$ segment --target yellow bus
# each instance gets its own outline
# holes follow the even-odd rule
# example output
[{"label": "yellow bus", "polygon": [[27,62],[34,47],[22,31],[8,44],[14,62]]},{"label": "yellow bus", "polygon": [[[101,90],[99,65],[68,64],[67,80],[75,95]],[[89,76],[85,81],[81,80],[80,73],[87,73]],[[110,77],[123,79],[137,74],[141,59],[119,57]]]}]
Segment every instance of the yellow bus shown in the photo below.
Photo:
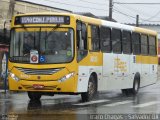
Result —
[{"label": "yellow bus", "polygon": [[137,95],[139,88],[145,86],[156,83],[157,77],[157,66],[158,62],[157,51],[157,32],[150,30],[103,20],[69,13],[33,13],[31,14],[25,14],[17,15],[12,18],[11,30],[10,54],[8,67],[9,73],[9,89],[12,91],[24,91],[28,92],[28,95],[31,100],[40,100],[42,95],[67,94],[71,94],[76,95],[81,94],[82,101],[89,101],[93,99],[98,91],[103,91],[119,89],[124,93]]}]

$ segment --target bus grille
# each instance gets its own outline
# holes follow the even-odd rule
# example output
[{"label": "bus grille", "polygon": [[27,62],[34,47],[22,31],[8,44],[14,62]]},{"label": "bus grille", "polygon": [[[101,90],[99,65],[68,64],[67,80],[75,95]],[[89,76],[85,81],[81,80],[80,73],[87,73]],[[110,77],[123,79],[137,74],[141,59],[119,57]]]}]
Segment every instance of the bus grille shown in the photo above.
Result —
[{"label": "bus grille", "polygon": [[44,69],[35,69],[27,68],[23,68],[17,67],[17,69],[26,74],[31,75],[51,75],[61,70],[63,68],[58,68]]}]

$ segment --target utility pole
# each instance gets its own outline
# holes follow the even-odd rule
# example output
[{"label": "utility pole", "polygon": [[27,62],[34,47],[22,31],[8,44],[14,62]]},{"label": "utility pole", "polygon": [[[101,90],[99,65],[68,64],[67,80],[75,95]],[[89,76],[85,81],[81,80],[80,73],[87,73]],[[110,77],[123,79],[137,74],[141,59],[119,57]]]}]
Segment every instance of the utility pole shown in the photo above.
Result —
[{"label": "utility pole", "polygon": [[113,0],[109,0],[109,20],[112,21],[112,16],[113,4]]},{"label": "utility pole", "polygon": [[136,15],[136,25],[138,28],[139,24],[139,15]]},{"label": "utility pole", "polygon": [[8,19],[11,19],[14,13],[15,4],[15,0],[9,0],[9,8],[7,16]]}]

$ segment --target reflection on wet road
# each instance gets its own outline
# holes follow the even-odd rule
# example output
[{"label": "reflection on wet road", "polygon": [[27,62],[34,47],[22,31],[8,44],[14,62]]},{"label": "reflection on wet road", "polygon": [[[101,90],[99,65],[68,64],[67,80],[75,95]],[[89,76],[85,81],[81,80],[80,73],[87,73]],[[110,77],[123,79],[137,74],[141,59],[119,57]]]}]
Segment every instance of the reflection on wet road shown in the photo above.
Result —
[{"label": "reflection on wet road", "polygon": [[11,117],[18,115],[18,119],[54,119],[61,120],[59,119],[68,120],[82,120],[82,117],[86,117],[87,120],[89,116],[85,116],[82,114],[137,114],[135,113],[143,114],[160,113],[160,82],[157,82],[159,83],[149,86],[140,89],[139,93],[136,97],[132,96],[125,96],[120,93],[122,92],[118,90],[116,91],[111,91],[104,93],[100,93],[98,97],[94,100],[89,102],[83,103],[81,99],[80,95],[75,96],[67,95],[56,95],[52,97],[48,96],[43,96],[40,101],[33,102],[28,99],[27,93],[13,93],[9,92],[5,95],[4,93],[0,93],[0,113],[3,115],[14,115]]}]

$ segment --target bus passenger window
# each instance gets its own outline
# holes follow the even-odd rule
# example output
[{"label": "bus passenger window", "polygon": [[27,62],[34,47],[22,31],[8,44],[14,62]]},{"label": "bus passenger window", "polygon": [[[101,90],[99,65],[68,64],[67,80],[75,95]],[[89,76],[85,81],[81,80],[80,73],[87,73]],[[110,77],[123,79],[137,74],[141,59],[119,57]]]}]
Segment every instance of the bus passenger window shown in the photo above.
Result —
[{"label": "bus passenger window", "polygon": [[127,31],[123,31],[122,34],[122,50],[124,54],[131,54],[131,33]]},{"label": "bus passenger window", "polygon": [[112,48],[114,53],[121,53],[122,52],[121,41],[121,30],[116,29],[112,29],[111,36],[112,44]]},{"label": "bus passenger window", "polygon": [[156,55],[157,50],[156,49],[156,37],[152,36],[149,36],[149,55],[154,55],[152,56]]},{"label": "bus passenger window", "polygon": [[99,51],[100,49],[100,41],[99,28],[98,26],[93,26],[92,24],[91,29],[91,42],[92,50],[95,51]]},{"label": "bus passenger window", "polygon": [[134,33],[133,31],[132,36],[132,50],[134,55],[139,55],[141,52],[141,50],[140,47],[141,49],[140,44],[140,34],[138,33]]},{"label": "bus passenger window", "polygon": [[141,54],[144,55],[148,55],[148,39],[147,35],[142,34],[141,37]]},{"label": "bus passenger window", "polygon": [[104,52],[111,52],[111,30],[112,29],[108,28],[102,26],[100,29],[101,45],[101,51]]}]

